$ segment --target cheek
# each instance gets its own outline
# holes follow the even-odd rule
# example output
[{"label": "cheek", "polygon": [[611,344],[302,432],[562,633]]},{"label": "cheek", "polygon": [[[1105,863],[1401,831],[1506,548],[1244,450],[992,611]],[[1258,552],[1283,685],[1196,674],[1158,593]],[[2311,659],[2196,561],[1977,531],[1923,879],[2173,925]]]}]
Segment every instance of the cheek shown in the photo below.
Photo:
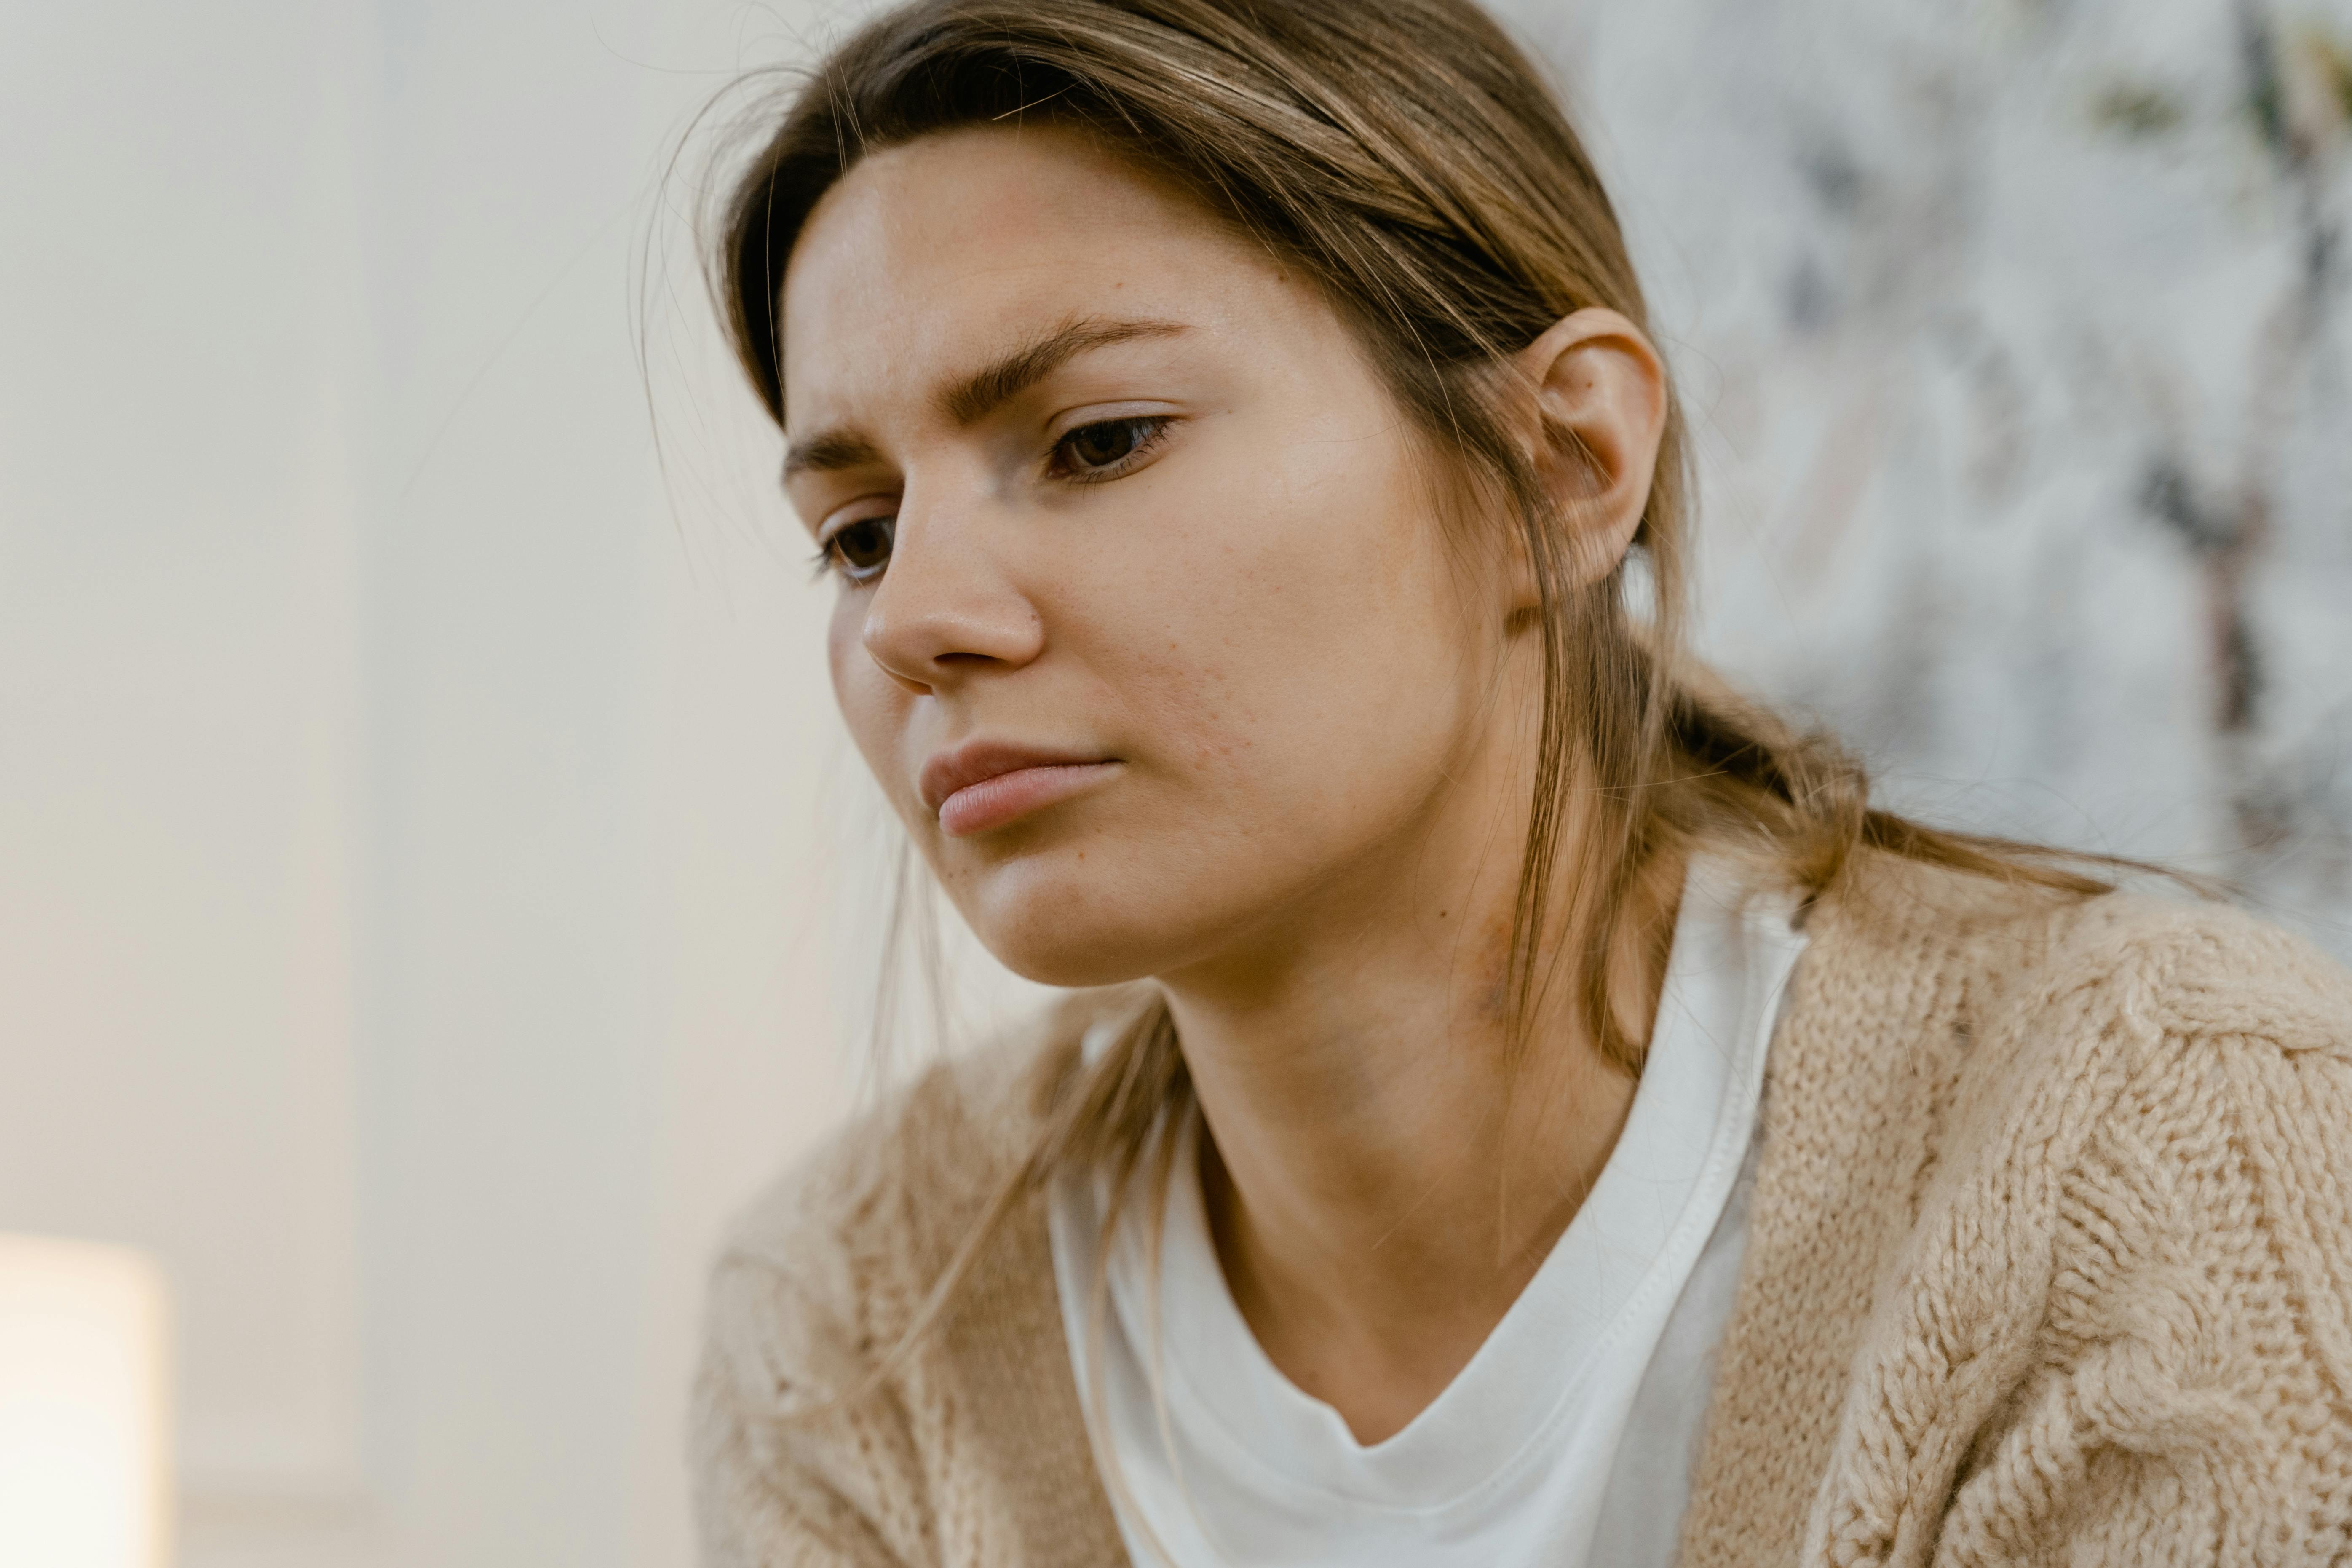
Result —
[{"label": "cheek", "polygon": [[873,660],[863,643],[864,608],[859,595],[842,592],[828,628],[828,666],[837,705],[859,752],[895,807],[904,812],[912,797],[912,786],[899,756],[909,705],[907,695]]},{"label": "cheek", "polygon": [[1460,738],[1465,677],[1479,664],[1421,487],[1390,438],[1292,442],[1257,464],[1223,464],[1156,537],[1184,547],[1130,580],[1145,585],[1156,637],[1135,638],[1136,686],[1158,710],[1149,717],[1173,765],[1193,771],[1237,811],[1279,814],[1381,809],[1424,787]]}]

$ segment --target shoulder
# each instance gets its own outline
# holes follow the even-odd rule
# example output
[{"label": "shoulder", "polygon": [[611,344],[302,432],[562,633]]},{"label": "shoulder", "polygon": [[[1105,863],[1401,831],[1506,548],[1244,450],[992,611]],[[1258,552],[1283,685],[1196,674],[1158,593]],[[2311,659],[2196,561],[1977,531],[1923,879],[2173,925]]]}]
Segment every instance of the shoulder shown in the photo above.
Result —
[{"label": "shoulder", "polygon": [[2339,1120],[2352,1091],[2352,975],[2304,940],[2224,903],[2120,891],[2087,898],[2010,888],[1948,871],[1894,869],[1829,913],[1816,943],[1825,973],[1811,978],[1828,1013],[1846,1021],[1872,1006],[1909,1021],[1903,1033],[1934,1067],[1922,1072],[1940,1128],[1930,1134],[1940,1163],[1997,1147],[2050,1173],[2133,1155],[2163,1171],[2224,1131],[2219,1117],[2264,1145],[2308,1128],[2295,1158],[2332,1167],[2352,1136],[2352,1121]]},{"label": "shoulder", "polygon": [[[1041,1197],[1025,1177],[1091,1023],[1133,1005],[1121,993],[1080,994],[999,1041],[940,1064],[881,1105],[850,1121],[760,1193],[730,1230],[710,1273],[689,1437],[706,1556],[714,1563],[902,1563],[938,1560],[941,1541],[959,1542],[959,1559],[1070,1568],[1108,1560],[1117,1540],[1095,1484],[1061,1327]],[[947,1308],[931,1317],[930,1301],[952,1268],[961,1280]]]},{"label": "shoulder", "polygon": [[908,1326],[924,1294],[1034,1151],[1058,1096],[1076,1070],[1082,1037],[1092,1024],[1134,1004],[1127,991],[1077,993],[982,1046],[934,1064],[911,1083],[840,1126],[759,1191],[729,1227],[716,1261],[715,1294],[724,1293],[731,1279],[786,1279],[805,1308],[851,1329],[851,1339],[884,1347]]},{"label": "shoulder", "polygon": [[2276,1205],[2292,1203],[2307,1221],[2331,1215],[2304,1240],[2340,1262],[2352,1260],[2352,975],[2302,939],[2228,905],[2116,893],[2042,914],[2005,952],[2028,957],[1988,992],[1954,1110],[1954,1143],[2000,1149],[2010,1170],[2047,1193],[2061,1255],[2085,1247],[2112,1265],[2122,1222],[2118,1194],[2131,1194],[2129,1226],[2148,1253],[2184,1257],[2278,1237]]},{"label": "shoulder", "polygon": [[1878,1121],[1917,1121],[1918,1202],[1932,1171],[1940,1184],[1990,1181],[2012,1199],[2031,1189],[2054,1202],[2097,1173],[2100,1186],[2125,1181],[2151,1197],[2144,1217],[2155,1227],[2206,1222],[2179,1184],[2213,1178],[2221,1167],[2328,1185],[2340,1201],[2352,1173],[2352,974],[2302,939],[2224,903],[2126,892],[2065,897],[1929,868],[1878,865],[1816,909],[1801,984],[1810,1088],[1826,1093],[1853,1079],[1880,1090],[1865,1106]]},{"label": "shoulder", "polygon": [[1972,1035],[2070,1016],[2121,1043],[2156,1050],[2163,1040],[2203,1039],[2339,1057],[2352,1050],[2352,974],[2304,940],[2223,902],[2124,891],[2084,898],[1880,858],[1828,900],[1817,916],[1812,948],[1838,989],[1918,993],[1923,986]]},{"label": "shoulder", "polygon": [[2070,993],[2097,993],[2116,1006],[2130,1008],[2149,1028],[2166,1035],[2269,1045],[2282,1051],[2342,1057],[2352,1045],[2352,975],[2303,939],[2229,905],[2117,893],[2089,901],[2063,922],[2042,993],[2048,1003],[2062,1003]]}]

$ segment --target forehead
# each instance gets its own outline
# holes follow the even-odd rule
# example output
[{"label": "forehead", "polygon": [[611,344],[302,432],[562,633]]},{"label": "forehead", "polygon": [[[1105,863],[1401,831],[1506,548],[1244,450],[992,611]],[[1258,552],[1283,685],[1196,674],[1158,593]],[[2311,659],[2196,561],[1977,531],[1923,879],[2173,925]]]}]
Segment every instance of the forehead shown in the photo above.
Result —
[{"label": "forehead", "polygon": [[781,299],[786,408],[795,428],[894,387],[907,392],[1074,316],[1140,316],[1213,325],[1264,304],[1265,291],[1295,288],[1267,257],[1190,198],[1070,130],[1033,127],[956,131],[868,155],[826,194],[810,216],[789,264]]}]

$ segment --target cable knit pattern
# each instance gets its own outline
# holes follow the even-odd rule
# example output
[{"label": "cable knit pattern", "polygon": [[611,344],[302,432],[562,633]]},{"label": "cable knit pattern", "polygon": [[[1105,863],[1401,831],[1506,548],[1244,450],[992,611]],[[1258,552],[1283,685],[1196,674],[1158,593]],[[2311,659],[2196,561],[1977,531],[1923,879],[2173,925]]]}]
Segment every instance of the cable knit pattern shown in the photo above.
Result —
[{"label": "cable knit pattern", "polygon": [[[2227,909],[2117,895],[2082,903],[1885,860],[1811,910],[1809,946],[1769,1063],[1748,1250],[1718,1366],[1683,1540],[1687,1565],[2321,1563],[2352,1561],[2352,980],[2305,944]],[[845,1131],[753,1205],[716,1268],[692,1437],[710,1568],[817,1564],[882,1568],[1095,1568],[1125,1561],[1087,1442],[1058,1312],[1042,1204],[1018,1210],[940,1331],[868,1398],[838,1414],[799,1414],[858,1384],[901,1329],[1034,1129],[1042,1084],[1068,1070],[1090,1003],[1077,998],[1035,1037],[962,1059]]]}]

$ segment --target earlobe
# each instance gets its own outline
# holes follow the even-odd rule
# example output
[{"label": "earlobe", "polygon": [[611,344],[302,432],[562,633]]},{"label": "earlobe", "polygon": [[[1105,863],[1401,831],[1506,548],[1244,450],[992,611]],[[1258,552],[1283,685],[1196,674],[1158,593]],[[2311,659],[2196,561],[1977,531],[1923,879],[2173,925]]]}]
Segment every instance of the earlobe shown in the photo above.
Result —
[{"label": "earlobe", "polygon": [[1638,326],[1617,311],[1596,308],[1578,311],[1556,323],[1517,356],[1520,384],[1526,391],[1522,426],[1531,462],[1562,526],[1570,531],[1572,571],[1579,584],[1598,580],[1615,569],[1633,541],[1649,497],[1665,424],[1667,395],[1664,369],[1657,353]]}]

